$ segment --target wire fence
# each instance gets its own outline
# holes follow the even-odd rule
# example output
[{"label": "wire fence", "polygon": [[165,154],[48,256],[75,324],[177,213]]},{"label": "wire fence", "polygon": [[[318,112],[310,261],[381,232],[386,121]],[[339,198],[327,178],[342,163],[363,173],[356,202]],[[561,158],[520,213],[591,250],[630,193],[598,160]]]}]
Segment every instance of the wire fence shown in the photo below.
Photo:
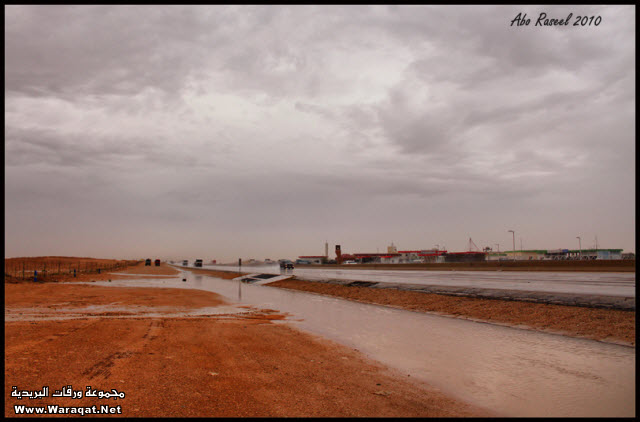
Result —
[{"label": "wire fence", "polygon": [[77,262],[63,261],[22,260],[18,262],[5,262],[4,271],[5,277],[11,277],[21,279],[30,279],[36,277],[41,278],[45,278],[49,276],[70,275],[74,275],[107,272],[122,269],[140,262],[136,261],[108,262],[104,263],[100,262],[78,261]]}]

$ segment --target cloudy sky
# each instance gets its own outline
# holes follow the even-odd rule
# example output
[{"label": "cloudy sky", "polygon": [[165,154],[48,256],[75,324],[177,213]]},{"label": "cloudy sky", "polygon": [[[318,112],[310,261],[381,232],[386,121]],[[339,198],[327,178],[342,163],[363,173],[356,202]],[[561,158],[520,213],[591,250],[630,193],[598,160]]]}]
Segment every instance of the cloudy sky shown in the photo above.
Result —
[{"label": "cloudy sky", "polygon": [[[572,6],[264,6],[5,6],[5,256],[67,255],[112,258],[197,258],[233,261],[239,258],[274,259],[323,254],[325,241],[347,253],[384,251],[392,242],[400,249],[446,248],[451,251],[467,251],[469,237],[480,247],[512,249],[512,228],[517,249],[535,249],[578,248],[578,235],[584,247],[616,248],[635,252],[635,8],[631,6]],[[554,19],[574,14],[568,27],[533,26],[542,11]],[[599,26],[572,26],[577,16],[600,16]],[[517,13],[527,13],[530,25],[510,26]]]}]

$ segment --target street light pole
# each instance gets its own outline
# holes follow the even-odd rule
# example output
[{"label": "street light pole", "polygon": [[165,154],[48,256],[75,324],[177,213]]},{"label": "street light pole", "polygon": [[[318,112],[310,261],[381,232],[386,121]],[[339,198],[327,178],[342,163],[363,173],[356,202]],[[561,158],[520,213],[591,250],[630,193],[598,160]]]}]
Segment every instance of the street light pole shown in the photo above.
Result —
[{"label": "street light pole", "polygon": [[513,259],[515,262],[515,231],[513,230],[508,230],[508,232],[511,232],[513,236]]},{"label": "street light pole", "polygon": [[579,236],[575,237],[579,240],[579,252],[580,250],[579,254],[580,260],[582,259],[581,250],[581,237]]}]

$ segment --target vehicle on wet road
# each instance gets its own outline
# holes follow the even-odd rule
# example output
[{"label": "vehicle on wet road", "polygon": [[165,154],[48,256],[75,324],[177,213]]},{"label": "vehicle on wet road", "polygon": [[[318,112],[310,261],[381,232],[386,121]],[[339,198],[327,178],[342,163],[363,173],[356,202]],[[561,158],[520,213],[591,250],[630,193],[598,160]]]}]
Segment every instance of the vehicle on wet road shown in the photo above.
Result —
[{"label": "vehicle on wet road", "polygon": [[281,269],[294,269],[294,265],[292,261],[288,260],[280,260],[279,263]]}]

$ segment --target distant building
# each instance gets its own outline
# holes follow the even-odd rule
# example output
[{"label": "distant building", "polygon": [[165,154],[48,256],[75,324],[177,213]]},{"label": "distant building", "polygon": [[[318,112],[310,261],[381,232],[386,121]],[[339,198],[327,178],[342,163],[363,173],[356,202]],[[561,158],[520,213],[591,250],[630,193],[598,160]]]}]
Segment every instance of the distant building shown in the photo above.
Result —
[{"label": "distant building", "polygon": [[393,254],[387,254],[380,257],[380,263],[387,264],[396,264],[400,263],[400,254],[395,253]]},{"label": "distant building", "polygon": [[[545,255],[547,254],[548,250],[518,250],[514,251],[507,251],[497,254],[502,258],[506,257],[507,259],[514,260],[512,259],[521,260],[540,260],[545,259]],[[565,253],[564,250],[556,250],[559,251],[564,251],[558,253]],[[494,253],[490,255],[495,255]]]},{"label": "distant building", "polygon": [[448,263],[467,262],[482,262],[486,261],[486,252],[452,252],[450,253],[443,254],[444,258],[444,262]]},{"label": "distant building", "polygon": [[[295,262],[302,264],[306,263],[313,264],[321,264],[326,263],[327,259],[327,257],[323,256],[300,256],[298,257],[299,259]],[[299,261],[304,261],[302,262],[297,262]]]},{"label": "distant building", "polygon": [[582,259],[601,260],[617,260],[622,259],[622,249],[588,249],[583,251],[575,250],[570,251],[570,254],[577,256],[581,251]]},{"label": "distant building", "polygon": [[[487,247],[484,251],[450,252],[434,248],[419,250],[398,250],[393,243],[387,249],[387,253],[356,253],[352,255],[340,254],[342,260],[351,260],[360,263],[402,264],[415,263],[441,263],[499,261],[509,261],[513,260],[522,261],[547,260],[603,260],[636,259],[634,254],[622,254],[622,249],[591,249],[575,250],[563,249],[541,250],[524,250],[493,252]],[[317,256],[300,256],[301,259],[318,261],[325,257]],[[339,251],[339,245],[336,245],[336,250]]]},{"label": "distant building", "polygon": [[622,259],[622,249],[575,249],[573,250],[565,249],[546,250],[545,259],[558,260],[615,260]]},{"label": "distant building", "polygon": [[420,250],[410,250],[406,251],[397,251],[400,255],[400,263],[412,263],[423,262],[423,259],[418,255],[422,253],[421,252]]},{"label": "distant building", "polygon": [[435,263],[444,262],[444,258],[447,253],[447,250],[439,250],[436,249],[428,251],[422,251],[419,255],[425,263]]},{"label": "distant building", "polygon": [[353,260],[359,263],[383,263],[382,258],[391,255],[387,253],[353,253]]}]

